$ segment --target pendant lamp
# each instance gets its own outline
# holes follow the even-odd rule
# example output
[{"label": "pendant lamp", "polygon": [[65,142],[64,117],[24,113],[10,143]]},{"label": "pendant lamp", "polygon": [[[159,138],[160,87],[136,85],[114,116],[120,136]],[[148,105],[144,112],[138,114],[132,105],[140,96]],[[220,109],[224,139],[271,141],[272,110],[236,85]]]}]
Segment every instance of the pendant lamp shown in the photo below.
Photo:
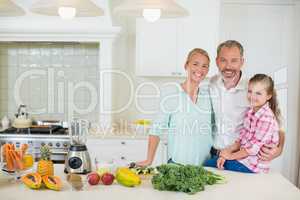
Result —
[{"label": "pendant lamp", "polygon": [[71,19],[75,17],[91,17],[100,16],[104,15],[104,10],[100,8],[90,0],[40,0],[35,3],[34,3],[30,9],[30,11],[38,14],[52,16],[59,16],[64,19]]},{"label": "pendant lamp", "polygon": [[147,20],[152,22],[157,20],[160,18],[170,18],[183,17],[189,15],[188,11],[179,5],[173,0],[124,0],[123,2],[114,9],[113,13],[118,16],[139,17],[143,17]]},{"label": "pendant lamp", "polygon": [[0,16],[4,17],[21,16],[25,15],[25,11],[20,7],[13,2],[9,0],[0,0]]}]

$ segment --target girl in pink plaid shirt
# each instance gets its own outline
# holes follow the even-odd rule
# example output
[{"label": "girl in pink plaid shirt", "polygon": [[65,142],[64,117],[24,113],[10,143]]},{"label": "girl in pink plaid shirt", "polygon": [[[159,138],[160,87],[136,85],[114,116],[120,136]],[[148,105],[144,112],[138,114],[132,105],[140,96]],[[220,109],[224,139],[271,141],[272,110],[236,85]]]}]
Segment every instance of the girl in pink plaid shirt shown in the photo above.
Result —
[{"label": "girl in pink plaid shirt", "polygon": [[221,151],[218,157],[215,157],[209,160],[205,164],[206,166],[217,167],[221,169],[250,173],[268,173],[270,161],[263,161],[260,159],[258,154],[261,147],[266,144],[271,145],[278,145],[279,141],[280,112],[272,78],[264,74],[257,74],[250,79],[248,87],[248,93],[247,97],[251,107],[246,111],[242,127],[238,128],[240,135],[236,142],[232,145]]}]

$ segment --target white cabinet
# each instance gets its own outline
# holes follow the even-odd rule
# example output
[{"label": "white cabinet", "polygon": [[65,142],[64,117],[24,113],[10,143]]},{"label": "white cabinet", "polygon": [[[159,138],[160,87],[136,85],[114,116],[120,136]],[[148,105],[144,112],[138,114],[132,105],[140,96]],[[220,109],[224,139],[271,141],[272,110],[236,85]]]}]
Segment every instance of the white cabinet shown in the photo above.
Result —
[{"label": "white cabinet", "polygon": [[161,20],[155,23],[149,23],[142,19],[139,19],[135,22],[137,23],[136,48],[136,65],[137,63],[136,73],[137,75],[146,76],[163,76],[178,75],[177,63],[176,59],[177,49],[177,21],[173,19],[167,19]]},{"label": "white cabinet", "polygon": [[[96,157],[101,162],[109,162],[113,160],[117,163],[126,164],[132,162],[141,161],[147,158],[148,139],[88,139],[87,145],[93,163]],[[156,166],[167,162],[167,145],[164,141],[160,141],[152,166]]]},{"label": "white cabinet", "polygon": [[141,76],[185,76],[184,66],[188,52],[195,48],[202,48],[208,51],[211,58],[211,67],[209,75],[215,74],[217,70],[215,66],[214,60],[216,53],[216,48],[218,40],[219,26],[220,0],[209,0],[202,1],[186,0],[181,3],[189,12],[190,16],[184,18],[172,19],[162,19],[154,23],[149,23],[142,19],[138,19],[136,22],[136,75]]}]

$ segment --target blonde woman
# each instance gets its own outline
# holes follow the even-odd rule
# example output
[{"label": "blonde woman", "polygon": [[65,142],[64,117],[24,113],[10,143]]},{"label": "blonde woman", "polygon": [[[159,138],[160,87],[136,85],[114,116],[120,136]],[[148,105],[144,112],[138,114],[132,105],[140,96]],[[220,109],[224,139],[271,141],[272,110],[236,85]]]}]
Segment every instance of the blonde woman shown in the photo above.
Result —
[{"label": "blonde woman", "polygon": [[161,111],[150,132],[148,143],[148,152],[146,160],[135,163],[139,166],[147,166],[152,164],[159,141],[161,136],[165,133],[167,134],[168,142],[168,162],[172,162],[184,164],[202,165],[205,160],[209,157],[209,152],[213,142],[212,139],[212,108],[208,86],[203,81],[209,70],[210,59],[208,54],[204,49],[196,48],[189,53],[184,67],[188,76],[185,81],[178,85],[179,90],[177,94],[173,94],[163,98],[161,101]]}]

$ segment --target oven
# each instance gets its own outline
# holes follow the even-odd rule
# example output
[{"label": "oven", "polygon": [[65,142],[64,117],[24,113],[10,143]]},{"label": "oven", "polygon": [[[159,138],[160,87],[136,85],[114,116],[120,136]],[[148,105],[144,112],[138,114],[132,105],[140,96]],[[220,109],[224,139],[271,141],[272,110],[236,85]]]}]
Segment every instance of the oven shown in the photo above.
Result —
[{"label": "oven", "polygon": [[16,147],[18,147],[22,144],[29,144],[34,151],[36,161],[40,159],[40,147],[47,144],[50,148],[52,153],[51,156],[51,160],[55,163],[64,163],[70,144],[70,136],[68,133],[68,129],[61,127],[53,129],[44,130],[42,129],[47,127],[40,128],[42,127],[37,127],[32,128],[20,130],[14,128],[10,128],[1,132],[0,133],[0,142],[1,146],[7,143],[15,144]]}]

